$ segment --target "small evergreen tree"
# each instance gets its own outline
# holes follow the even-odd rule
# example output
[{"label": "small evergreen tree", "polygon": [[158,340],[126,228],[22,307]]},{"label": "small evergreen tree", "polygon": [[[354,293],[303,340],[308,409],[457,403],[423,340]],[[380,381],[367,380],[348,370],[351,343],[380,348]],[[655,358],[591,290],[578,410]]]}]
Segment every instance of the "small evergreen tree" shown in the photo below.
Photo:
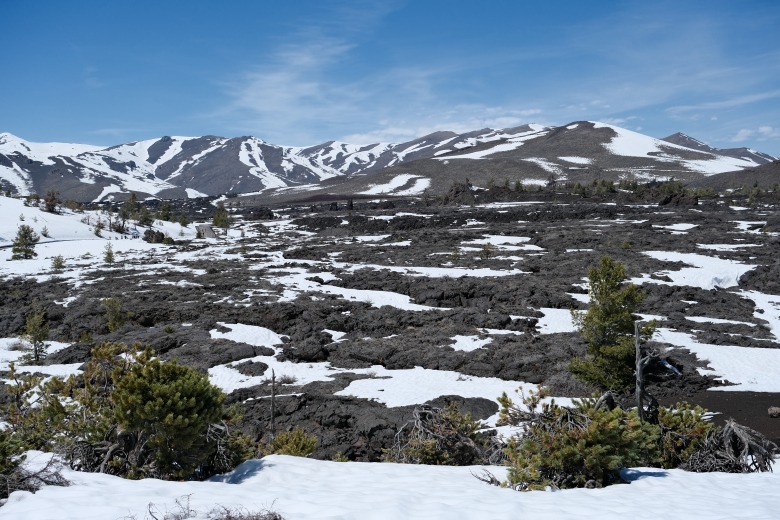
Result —
[{"label": "small evergreen tree", "polygon": [[159,220],[170,221],[171,219],[171,205],[170,201],[163,201],[158,211],[157,217]]},{"label": "small evergreen tree", "polygon": [[54,271],[61,271],[65,266],[65,261],[63,256],[61,255],[57,255],[53,257],[52,258],[51,266]]},{"label": "small evergreen tree", "polygon": [[209,383],[207,377],[192,369],[155,358],[150,350],[142,350],[139,344],[103,343],[93,349],[91,357],[81,373],[64,380],[54,377],[44,384],[41,377],[17,373],[10,364],[11,402],[4,417],[15,440],[26,449],[41,449],[61,454],[73,469],[106,473],[134,478],[149,477],[172,479],[204,478],[216,473],[228,471],[251,456],[255,448],[254,442],[234,427],[240,418],[234,408],[223,409],[224,393]]},{"label": "small evergreen tree", "polygon": [[23,259],[31,259],[37,255],[34,249],[36,244],[40,240],[40,236],[36,233],[31,226],[22,223],[19,227],[15,238],[12,243],[12,260]]},{"label": "small evergreen tree", "polygon": [[520,411],[504,393],[500,399],[502,422],[518,425],[518,416],[526,423],[523,435],[511,438],[505,451],[509,459],[509,483],[518,490],[543,489],[549,486],[560,488],[601,487],[622,481],[620,471],[625,468],[637,465],[649,465],[659,460],[659,427],[640,420],[635,410],[625,411],[620,408],[597,407],[595,400],[576,401],[572,408],[541,402],[546,393],[531,393],[524,401],[529,412]]},{"label": "small evergreen tree", "polygon": [[126,222],[133,218],[137,218],[139,211],[136,193],[132,191],[130,196],[119,208],[117,214],[117,223],[116,227],[118,232],[124,233],[127,228]]},{"label": "small evergreen tree", "polygon": [[154,219],[149,209],[145,206],[141,206],[141,207],[138,213],[138,220],[137,218],[138,225],[145,226],[149,226],[153,223]]},{"label": "small evergreen tree", "polygon": [[480,250],[479,255],[481,260],[486,260],[492,257],[493,255],[494,246],[490,243],[485,243]]},{"label": "small evergreen tree", "polygon": [[609,392],[599,399],[574,400],[574,406],[562,406],[546,399],[550,395],[544,388],[523,397],[524,407],[516,406],[505,393],[498,399],[501,406],[498,425],[523,426],[522,433],[512,438],[505,449],[510,467],[508,475],[509,483],[517,490],[542,489],[551,486],[560,488],[583,487],[600,487],[622,481],[619,470],[636,465],[669,468],[680,468],[692,471],[725,471],[735,473],[771,471],[773,458],[779,451],[777,446],[757,432],[728,420],[724,427],[714,426],[706,417],[706,410],[680,402],[672,407],[660,407],[658,424],[642,421],[635,409],[626,410],[616,406]]},{"label": "small evergreen tree", "polygon": [[8,392],[11,398],[9,403],[4,408],[3,418],[8,424],[8,429],[13,435],[15,440],[26,449],[32,449],[48,451],[52,449],[56,442],[52,426],[56,422],[55,416],[62,417],[61,406],[51,406],[50,393],[42,383],[43,377],[36,375],[17,373],[14,363],[10,363],[8,374]]},{"label": "small evergreen tree", "polygon": [[49,328],[45,318],[45,314],[37,300],[33,300],[30,313],[26,316],[25,328],[22,338],[30,344],[30,354],[33,364],[40,364],[46,354],[46,343],[49,333]]},{"label": "small evergreen tree", "polygon": [[139,208],[138,200],[136,192],[131,192],[130,196],[125,203],[130,211],[131,214],[134,214],[138,212]]},{"label": "small evergreen tree", "polygon": [[[625,266],[605,255],[598,265],[589,269],[590,298],[589,309],[585,312],[573,312],[575,322],[587,345],[588,358],[573,359],[570,364],[570,369],[573,374],[584,381],[606,389],[624,390],[632,387],[635,383],[634,372],[635,351],[634,328],[634,314],[645,295],[635,284],[624,284],[626,277]],[[641,329],[641,339],[646,340],[651,337],[654,330],[654,323]]]},{"label": "small evergreen tree", "polygon": [[121,308],[121,301],[117,298],[110,298],[102,299],[102,303],[106,310],[107,326],[110,332],[114,332],[124,325],[126,317]]},{"label": "small evergreen tree", "polygon": [[108,264],[113,264],[115,259],[112,245],[109,241],[109,243],[107,243],[104,249],[104,262]]},{"label": "small evergreen tree", "polygon": [[222,228],[226,231],[230,224],[231,220],[229,214],[222,201],[217,203],[217,209],[215,214],[213,218],[213,225],[216,227]]},{"label": "small evergreen tree", "polygon": [[21,468],[24,459],[23,448],[11,434],[10,432],[0,427],[0,499],[8,499],[10,482],[16,478],[15,476]]}]

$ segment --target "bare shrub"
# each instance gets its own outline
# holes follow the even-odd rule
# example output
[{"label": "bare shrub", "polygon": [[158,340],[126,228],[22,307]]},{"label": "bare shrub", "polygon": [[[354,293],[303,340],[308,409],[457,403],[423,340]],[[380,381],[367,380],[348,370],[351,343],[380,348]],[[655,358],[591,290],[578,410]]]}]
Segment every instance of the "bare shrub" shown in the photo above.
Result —
[{"label": "bare shrub", "polygon": [[396,434],[393,445],[385,451],[385,460],[393,462],[420,464],[445,465],[468,465],[485,463],[496,464],[504,458],[502,450],[503,445],[494,438],[479,433],[482,424],[468,413],[463,414],[453,402],[443,408],[432,407],[427,405],[416,407],[413,412],[413,419],[406,423]]},{"label": "bare shrub", "polygon": [[[148,504],[144,520],[184,520],[192,518],[202,517],[200,513],[191,507],[190,502],[191,495],[185,495],[176,499],[174,508],[170,511],[167,510],[161,511],[159,506],[153,503]],[[230,508],[223,506],[219,506],[208,512],[205,517],[211,520],[284,520],[284,517],[278,513],[268,509],[264,509],[257,511],[250,511],[244,508]],[[125,517],[125,520],[138,520],[137,516],[134,515]]]},{"label": "bare shrub", "polygon": [[211,511],[208,516],[209,520],[284,520],[283,516],[277,512],[266,509],[258,511],[250,511],[244,508],[238,509],[232,509],[222,506]]},{"label": "bare shrub", "polygon": [[52,457],[43,467],[34,471],[29,470],[21,463],[7,472],[0,472],[0,499],[6,499],[12,492],[21,490],[22,491],[35,492],[44,486],[67,486],[71,483],[61,474],[62,464]]},{"label": "bare shrub", "polygon": [[772,471],[773,458],[780,452],[777,445],[767,439],[760,433],[729,419],[723,427],[711,430],[702,444],[680,468],[695,472],[714,472],[747,473]]},{"label": "bare shrub", "polygon": [[295,376],[289,375],[281,375],[277,380],[279,384],[284,385],[289,385],[293,384],[297,382],[297,378]]}]

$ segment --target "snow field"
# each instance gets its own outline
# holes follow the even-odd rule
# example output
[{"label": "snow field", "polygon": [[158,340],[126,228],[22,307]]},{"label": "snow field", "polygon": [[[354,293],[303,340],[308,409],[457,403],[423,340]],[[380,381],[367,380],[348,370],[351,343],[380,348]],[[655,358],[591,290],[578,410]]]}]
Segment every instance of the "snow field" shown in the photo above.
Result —
[{"label": "snow field", "polygon": [[[34,520],[99,520],[129,518],[147,518],[150,510],[159,517],[181,511],[175,502],[187,500],[197,519],[208,519],[208,512],[220,507],[251,511],[270,510],[280,513],[287,520],[391,520],[404,519],[437,520],[509,519],[567,520],[581,518],[655,520],[659,518],[681,520],[690,518],[772,520],[777,518],[775,494],[768,491],[780,487],[780,473],[747,474],[691,473],[653,468],[635,468],[624,471],[623,476],[632,483],[593,490],[583,489],[522,493],[481,483],[474,476],[486,469],[503,480],[507,470],[502,467],[461,467],[405,465],[388,463],[333,462],[272,454],[259,460],[247,461],[230,473],[202,482],[171,482],[148,479],[134,481],[106,475],[65,470],[64,474],[73,484],[69,487],[47,487],[34,494],[15,492],[0,512],[0,518]],[[32,462],[46,455],[30,453]]]}]

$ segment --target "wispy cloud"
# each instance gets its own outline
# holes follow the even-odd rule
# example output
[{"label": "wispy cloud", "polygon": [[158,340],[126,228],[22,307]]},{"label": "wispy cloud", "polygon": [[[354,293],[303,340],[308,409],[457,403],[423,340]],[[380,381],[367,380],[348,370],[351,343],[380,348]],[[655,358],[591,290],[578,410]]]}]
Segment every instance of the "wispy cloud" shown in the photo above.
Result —
[{"label": "wispy cloud", "polygon": [[401,142],[414,139],[437,131],[446,130],[457,132],[465,132],[485,128],[501,129],[520,125],[539,117],[542,113],[542,109],[532,108],[518,110],[483,106],[470,105],[453,107],[446,112],[436,112],[418,117],[398,118],[382,121],[367,131],[348,134],[342,137],[344,141],[360,144],[365,144],[379,142]]},{"label": "wispy cloud", "polygon": [[729,109],[772,99],[780,98],[780,89],[765,92],[761,92],[742,95],[722,100],[706,102],[690,105],[685,105],[669,107],[667,111],[671,113],[677,113],[695,111],[705,111]]},{"label": "wispy cloud", "polygon": [[776,128],[768,125],[764,125],[755,129],[741,128],[731,139],[732,142],[740,143],[752,139],[759,141],[777,140],[780,139],[780,128]]},{"label": "wispy cloud", "polygon": [[[215,116],[232,129],[283,144],[307,145],[329,139],[341,139],[359,143],[408,140],[438,130],[466,131],[484,127],[502,128],[526,123],[563,124],[582,118],[659,131],[660,120],[708,121],[723,120],[723,111],[780,98],[780,90],[769,87],[777,71],[771,71],[775,50],[759,55],[733,57],[723,40],[724,20],[704,11],[693,15],[687,6],[673,9],[679,16],[658,17],[656,5],[631,3],[614,10],[608,17],[583,22],[543,41],[530,41],[519,49],[459,48],[449,54],[415,53],[413,49],[405,49],[379,67],[366,63],[375,57],[364,55],[366,45],[376,36],[372,31],[395,6],[382,10],[363,9],[361,5],[331,10],[305,24],[247,69],[223,84],[228,100]],[[743,126],[753,134],[737,134],[738,127],[730,127],[728,139],[761,137],[757,127]]]}]

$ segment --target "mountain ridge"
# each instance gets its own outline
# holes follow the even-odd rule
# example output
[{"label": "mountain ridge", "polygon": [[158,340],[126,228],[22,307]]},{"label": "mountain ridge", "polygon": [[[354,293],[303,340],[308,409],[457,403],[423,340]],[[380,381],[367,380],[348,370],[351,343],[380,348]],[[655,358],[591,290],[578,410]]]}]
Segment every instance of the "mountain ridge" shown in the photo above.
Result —
[{"label": "mountain ridge", "polygon": [[426,186],[426,190],[440,191],[457,178],[467,177],[480,186],[497,177],[535,184],[554,180],[578,182],[594,178],[678,179],[692,181],[712,174],[758,167],[777,159],[749,149],[717,149],[679,132],[660,140],[609,124],[581,121],[557,127],[529,124],[503,129],[484,128],[463,133],[439,131],[402,143],[353,144],[334,140],[306,147],[279,146],[251,136],[229,138],[218,136],[167,136],[105,147],[68,143],[34,143],[5,132],[0,134],[0,188],[22,194],[58,191],[62,197],[80,201],[96,201],[129,196],[130,192],[162,198],[179,198],[254,193],[272,195],[298,189],[317,190],[342,185],[343,193],[377,190],[370,187],[389,183],[392,175],[407,175],[410,180],[428,179],[424,182],[397,185],[386,194],[415,194],[412,186]]}]

